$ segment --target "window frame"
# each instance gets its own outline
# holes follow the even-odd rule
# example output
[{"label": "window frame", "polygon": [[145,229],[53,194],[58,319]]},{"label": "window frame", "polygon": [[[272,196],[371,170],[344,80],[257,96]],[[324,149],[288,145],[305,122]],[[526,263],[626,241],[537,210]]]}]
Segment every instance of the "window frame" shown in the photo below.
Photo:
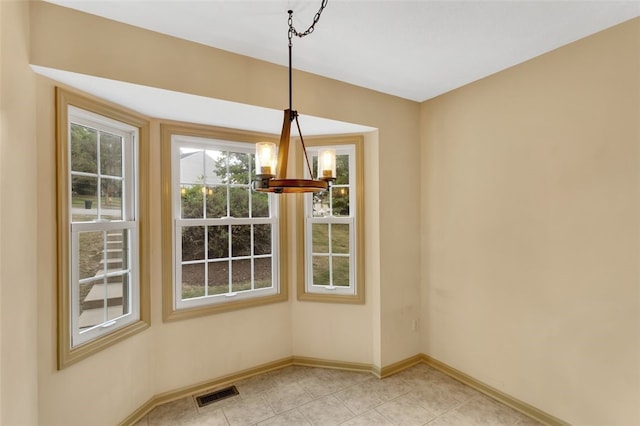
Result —
[{"label": "window frame", "polygon": [[[146,217],[148,210],[148,159],[149,121],[144,117],[118,106],[65,89],[56,86],[57,159],[58,265],[58,369],[62,369],[149,327],[150,323],[148,238],[148,221]],[[113,130],[112,126],[134,130],[138,139],[128,144],[130,163],[122,165],[125,176],[131,175],[132,183],[127,192],[127,197],[132,205],[129,211],[125,210],[121,221],[71,222],[71,171],[70,129],[72,116],[79,116],[80,125],[92,124],[107,132]],[[132,295],[131,316],[125,315],[92,328],[81,336],[79,330],[79,310],[74,301],[79,298],[75,284],[80,284],[73,262],[78,260],[78,236],[80,232],[130,229],[129,264],[132,278],[131,289]]]},{"label": "window frame", "polygon": [[[286,215],[286,207],[285,196],[272,198],[278,229],[272,237],[272,250],[274,273],[274,287],[264,291],[257,289],[249,293],[239,293],[233,297],[213,297],[192,302],[178,301],[180,289],[176,284],[176,263],[182,259],[176,252],[178,223],[194,219],[181,219],[175,216],[180,207],[179,179],[174,179],[179,172],[174,147],[174,137],[193,141],[194,147],[200,141],[202,147],[211,146],[205,140],[216,140],[220,146],[226,144],[231,147],[235,143],[253,144],[263,141],[277,141],[274,136],[244,131],[218,128],[202,125],[166,122],[161,124],[162,204],[163,309],[163,321],[170,321],[196,317],[288,300],[288,283],[285,256],[287,244]],[[233,219],[224,219],[218,222],[222,225],[233,222]],[[204,225],[207,221],[216,219],[196,219]]]},{"label": "window frame", "polygon": [[[350,229],[350,256],[351,262],[350,273],[353,277],[353,288],[345,289],[336,286],[331,289],[325,286],[312,286],[308,279],[313,275],[307,266],[311,261],[311,228],[309,224],[314,222],[309,216],[312,194],[305,194],[298,198],[297,209],[297,246],[302,248],[297,257],[297,299],[303,301],[354,304],[365,304],[364,257],[364,146],[363,137],[359,135],[354,136],[323,137],[311,138],[305,141],[310,161],[314,152],[321,148],[329,148],[338,150],[342,147],[352,147],[353,151],[350,168],[353,160],[355,172],[350,176],[356,191],[350,191],[350,215],[346,218],[338,218],[316,219],[314,223],[347,223],[352,221],[353,225]],[[298,173],[308,175],[303,164],[298,163]]]}]

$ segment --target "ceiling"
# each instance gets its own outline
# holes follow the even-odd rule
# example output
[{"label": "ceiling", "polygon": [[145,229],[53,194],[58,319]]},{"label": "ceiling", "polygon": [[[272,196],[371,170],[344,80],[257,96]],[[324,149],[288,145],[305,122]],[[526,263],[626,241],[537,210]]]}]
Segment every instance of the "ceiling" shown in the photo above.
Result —
[{"label": "ceiling", "polygon": [[[416,101],[423,101],[487,76],[604,29],[640,15],[640,1],[552,1],[479,1],[329,0],[313,34],[302,39],[294,38],[293,53],[294,68]],[[287,10],[294,10],[294,25],[298,31],[303,31],[311,24],[320,4],[321,0],[83,0],[47,0],[57,4],[133,25],[281,65],[287,65]]]}]

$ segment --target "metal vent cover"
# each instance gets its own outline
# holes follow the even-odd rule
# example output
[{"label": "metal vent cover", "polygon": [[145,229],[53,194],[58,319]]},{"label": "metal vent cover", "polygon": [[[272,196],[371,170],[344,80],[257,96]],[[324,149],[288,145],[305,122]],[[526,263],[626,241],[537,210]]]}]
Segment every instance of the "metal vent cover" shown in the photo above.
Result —
[{"label": "metal vent cover", "polygon": [[197,396],[196,399],[199,407],[203,407],[212,403],[234,396],[239,395],[238,389],[234,386],[229,387],[210,392],[209,393]]}]

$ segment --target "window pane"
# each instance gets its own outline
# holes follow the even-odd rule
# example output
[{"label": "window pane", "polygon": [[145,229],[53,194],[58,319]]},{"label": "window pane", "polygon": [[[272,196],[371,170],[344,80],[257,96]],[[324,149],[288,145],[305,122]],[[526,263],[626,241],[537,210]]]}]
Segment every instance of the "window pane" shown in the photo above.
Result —
[{"label": "window pane", "polygon": [[335,216],[349,216],[349,189],[344,187],[340,188],[332,188],[332,214]]},{"label": "window pane", "polygon": [[134,308],[132,310],[132,296],[131,292],[132,290],[133,280],[131,277],[133,273],[129,272],[122,276],[123,280],[122,285],[122,296],[123,314],[127,314],[131,313]]},{"label": "window pane", "polygon": [[328,224],[318,224],[314,223],[312,226],[312,253],[329,253],[329,242],[328,233],[329,229]]},{"label": "window pane", "polygon": [[272,287],[272,257],[262,258],[255,259],[254,264],[254,288],[267,288]]},{"label": "window pane", "polygon": [[[314,146],[313,166],[315,171],[319,163],[318,154],[325,149],[336,149],[335,164],[336,178],[326,192],[314,193],[312,197],[307,196],[301,216],[305,221],[305,231],[304,238],[312,241],[305,240],[305,282],[304,293],[309,294],[317,294],[320,300],[333,300],[333,295],[339,298],[344,296],[347,303],[358,303],[362,301],[354,281],[356,274],[355,232],[357,224],[357,204],[353,202],[360,183],[356,167],[360,148],[357,143],[339,146]],[[334,285],[340,289],[328,288],[321,288]]]},{"label": "window pane", "polygon": [[129,274],[124,274],[123,276],[113,278],[119,278],[120,282],[109,283],[106,288],[107,306],[107,319],[111,320],[128,313],[128,308],[127,303],[123,303],[123,300],[126,300],[126,295],[128,295],[128,278]]},{"label": "window pane", "polygon": [[222,186],[208,186],[206,189],[207,192],[206,197],[206,212],[207,218],[218,218],[227,216],[227,191],[226,187]]},{"label": "window pane", "polygon": [[243,291],[251,289],[251,259],[246,259],[244,260],[236,260],[232,261],[232,291],[235,292]]},{"label": "window pane", "polygon": [[229,177],[228,183],[235,184],[241,184],[248,185],[249,183],[250,170],[249,163],[249,154],[245,153],[229,152]]},{"label": "window pane", "polygon": [[[271,199],[268,194],[252,192],[250,184],[253,172],[254,154],[246,152],[250,144],[238,144],[238,149],[233,148],[234,142],[219,143],[215,140],[211,140],[210,149],[185,148],[191,142],[174,139],[178,144],[173,148],[181,151],[180,167],[194,169],[188,173],[180,171],[180,182],[173,182],[181,185],[181,219],[207,219],[196,226],[184,226],[187,222],[179,222],[175,224],[182,227],[182,240],[175,242],[178,249],[182,243],[183,258],[181,263],[175,265],[176,275],[180,275],[180,268],[189,269],[196,261],[198,270],[202,261],[206,296],[220,296],[230,292],[250,292],[255,288],[274,289],[278,284],[272,279],[275,272],[274,250],[272,246],[277,225],[269,219],[273,214],[271,207]],[[187,308],[205,301],[192,302],[177,303],[177,309]],[[194,294],[193,283],[186,282],[191,288],[180,292],[184,294]],[[220,304],[228,300],[224,296],[215,298]],[[186,233],[188,228],[199,228],[198,232]],[[269,223],[254,223],[253,218],[261,218],[257,221]],[[202,237],[206,240],[201,247],[200,241]],[[195,276],[186,274],[184,279]],[[262,256],[259,260],[254,256]]]},{"label": "window pane", "polygon": [[109,277],[108,279],[101,279],[80,285],[80,310],[81,316],[79,321],[81,328],[88,328],[119,317],[125,314],[129,313],[129,272],[122,275]]},{"label": "window pane", "polygon": [[97,134],[96,130],[83,126],[75,124],[70,124],[71,138],[71,171],[91,173],[97,173]]},{"label": "window pane", "polygon": [[329,200],[329,192],[324,190],[323,192],[313,193],[313,217],[321,217],[328,216],[330,211]]},{"label": "window pane", "polygon": [[350,252],[349,247],[349,232],[350,224],[332,224],[331,227],[332,246],[331,244],[332,253],[343,253],[347,254]]},{"label": "window pane", "polygon": [[103,323],[105,320],[104,303],[104,279],[96,279],[79,285],[79,297],[77,301],[80,315],[79,320],[79,328],[82,329],[88,328]]},{"label": "window pane", "polygon": [[114,176],[122,177],[122,137],[108,133],[102,132],[100,134],[100,174]]},{"label": "window pane", "polygon": [[318,154],[316,153],[314,153],[311,158],[311,169],[313,176],[313,177],[317,178],[318,164]]},{"label": "window pane", "polygon": [[252,217],[269,217],[269,199],[267,193],[253,192],[251,194],[251,199]]},{"label": "window pane", "polygon": [[226,166],[223,159],[221,162],[222,152],[214,150],[206,150],[204,158],[204,169],[205,173],[203,183],[209,185],[218,184],[222,182],[220,175],[224,176],[226,173]]},{"label": "window pane", "polygon": [[190,148],[180,148],[180,184],[188,184],[195,185],[203,183],[203,177],[205,174],[203,167],[204,167],[204,151]]},{"label": "window pane", "polygon": [[181,218],[203,218],[203,206],[204,202],[203,189],[203,185],[183,185],[181,188]]},{"label": "window pane", "polygon": [[349,155],[336,155],[336,185],[349,185]]},{"label": "window pane", "polygon": [[254,225],[254,255],[258,255],[271,254],[271,224],[260,224],[258,225]]},{"label": "window pane", "polygon": [[129,260],[130,235],[130,231],[126,230],[112,230],[106,232],[106,273],[111,276],[105,277],[105,284],[101,284],[103,296],[106,300],[106,308],[107,320],[114,319],[130,312],[131,282],[131,276]]},{"label": "window pane", "polygon": [[205,259],[205,227],[199,226],[195,226],[191,227],[182,227],[182,261],[201,260]]},{"label": "window pane", "polygon": [[97,220],[97,185],[98,179],[93,177],[76,176],[72,176],[72,212],[72,222],[84,222]]},{"label": "window pane", "polygon": [[106,269],[108,274],[115,272],[124,271],[129,268],[128,235],[129,230],[115,230],[113,231],[108,231],[106,236],[107,240],[107,251],[106,255],[107,259],[107,267]]},{"label": "window pane", "polygon": [[208,265],[208,289],[209,295],[222,294],[229,292],[229,270],[228,261],[224,261],[222,262],[210,262]]},{"label": "window pane", "polygon": [[232,257],[247,256],[251,255],[251,225],[231,225],[232,239]]},{"label": "window pane", "polygon": [[123,216],[122,213],[122,180],[103,178],[101,180],[101,218],[113,220],[122,220]]},{"label": "window pane", "polygon": [[339,257],[333,256],[332,258],[333,276],[332,274],[333,282],[333,286],[349,286],[349,257]]},{"label": "window pane", "polygon": [[104,233],[101,231],[96,231],[92,232],[83,232],[79,233],[79,280],[95,276],[97,274],[102,275],[104,266],[102,262],[104,254]]},{"label": "window pane", "polygon": [[229,227],[226,225],[222,226],[208,226],[208,259],[224,258],[229,257],[228,232]]},{"label": "window pane", "polygon": [[199,263],[195,264],[182,265],[182,299],[187,299],[197,297],[205,296],[205,263]]},{"label": "window pane", "polygon": [[229,188],[229,213],[231,217],[240,218],[244,218],[249,217],[249,188]]},{"label": "window pane", "polygon": [[[138,252],[141,234],[134,209],[138,203],[138,175],[145,175],[144,167],[140,168],[136,152],[146,150],[146,138],[140,138],[141,123],[124,112],[108,108],[113,114],[108,118],[94,111],[101,111],[100,104],[77,96],[72,106],[66,95],[60,97],[57,126],[68,131],[57,147],[63,166],[57,174],[59,184],[63,184],[61,197],[67,205],[70,225],[61,238],[68,251],[69,262],[59,266],[69,279],[65,285],[71,297],[69,303],[63,304],[59,322],[70,344],[58,347],[63,365],[73,360],[69,355],[77,349],[79,358],[96,352],[111,344],[121,331],[124,336],[136,331],[136,324],[148,321],[146,313],[140,311],[140,296],[148,293],[141,290]],[[129,219],[129,223],[122,223],[122,219]],[[97,344],[84,344],[92,341]]]},{"label": "window pane", "polygon": [[130,268],[130,253],[129,249],[130,245],[129,243],[130,235],[132,231],[127,229],[115,230],[107,232],[107,248],[113,256],[123,259],[123,269],[126,269]]},{"label": "window pane", "polygon": [[329,276],[329,257],[325,256],[313,256],[313,266],[312,264],[313,272],[313,285],[330,285]]},{"label": "window pane", "polygon": [[227,183],[227,165],[228,153],[226,152],[215,150],[207,150],[208,155],[213,161],[207,164],[211,167],[207,169],[207,177],[208,175],[207,183],[213,184],[216,183]]}]

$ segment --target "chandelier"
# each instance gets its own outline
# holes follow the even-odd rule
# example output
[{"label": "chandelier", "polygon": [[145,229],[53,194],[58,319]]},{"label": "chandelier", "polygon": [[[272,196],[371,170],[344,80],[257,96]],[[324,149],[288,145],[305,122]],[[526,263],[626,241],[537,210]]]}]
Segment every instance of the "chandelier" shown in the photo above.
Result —
[{"label": "chandelier", "polygon": [[[301,38],[312,33],[328,0],[323,0],[321,5],[310,27],[305,32],[298,32],[293,25],[293,11],[289,10],[288,26],[289,84],[289,108],[285,110],[280,140],[276,149],[276,143],[268,142],[261,142],[256,144],[256,159],[255,163],[257,180],[253,184],[254,190],[261,192],[286,193],[302,193],[323,191],[327,190],[331,182],[335,180],[336,170],[335,150],[326,150],[319,152],[317,178],[313,179],[312,167],[306,150],[298,118],[298,112],[292,109],[292,39],[294,35]],[[291,125],[294,120],[296,124],[310,179],[296,178],[292,179],[286,177],[289,149]]]}]

